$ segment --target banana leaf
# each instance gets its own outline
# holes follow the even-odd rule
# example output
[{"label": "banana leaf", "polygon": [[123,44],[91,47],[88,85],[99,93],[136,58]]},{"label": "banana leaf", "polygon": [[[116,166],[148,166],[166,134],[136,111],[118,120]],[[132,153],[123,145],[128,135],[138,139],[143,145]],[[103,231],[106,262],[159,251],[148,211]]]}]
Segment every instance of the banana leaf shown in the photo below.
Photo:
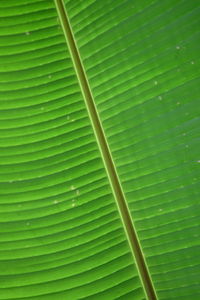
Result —
[{"label": "banana leaf", "polygon": [[15,299],[46,300],[107,299],[136,300],[149,299],[184,300],[200,298],[200,237],[199,223],[200,217],[199,158],[199,115],[200,109],[199,100],[200,72],[199,45],[200,5],[197,1],[175,0],[104,0],[100,1],[94,0],[0,0],[0,300]]}]

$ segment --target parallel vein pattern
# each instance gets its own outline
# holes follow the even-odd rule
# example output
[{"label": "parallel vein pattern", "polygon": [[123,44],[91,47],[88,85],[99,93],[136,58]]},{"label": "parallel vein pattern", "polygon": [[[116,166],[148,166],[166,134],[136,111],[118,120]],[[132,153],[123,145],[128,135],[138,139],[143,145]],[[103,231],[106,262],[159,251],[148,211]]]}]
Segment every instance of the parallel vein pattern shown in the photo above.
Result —
[{"label": "parallel vein pattern", "polygon": [[134,263],[109,184],[87,113],[63,34],[57,19],[57,15],[53,1],[3,0],[0,4],[0,47],[1,64],[0,69],[0,235],[0,299],[49,299],[133,299],[145,299],[145,295]]},{"label": "parallel vein pattern", "polygon": [[200,84],[199,75],[199,20],[200,6],[198,1],[174,0],[98,1],[65,0],[66,8],[79,50],[106,135],[125,195],[128,200],[132,215],[159,299],[196,299],[200,298],[199,285],[200,272],[199,201],[200,192],[199,185],[199,147],[200,143],[199,134],[199,88]]},{"label": "parallel vein pattern", "polygon": [[68,46],[71,54],[76,72],[88,112],[91,122],[99,147],[112,190],[115,198],[116,202],[124,227],[133,255],[134,260],[135,260],[142,283],[146,294],[148,299],[154,300],[157,298],[152,282],[138,239],[130,214],[124,194],[114,165],[113,160],[98,114],[93,97],[80,56],[67,14],[62,0],[56,0],[55,2],[60,20],[66,40]]}]

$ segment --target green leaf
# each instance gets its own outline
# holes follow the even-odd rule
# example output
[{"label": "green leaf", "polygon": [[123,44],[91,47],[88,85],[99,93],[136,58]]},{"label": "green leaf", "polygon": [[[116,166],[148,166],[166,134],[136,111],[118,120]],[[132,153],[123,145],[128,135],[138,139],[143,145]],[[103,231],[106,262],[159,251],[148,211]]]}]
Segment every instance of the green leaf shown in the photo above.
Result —
[{"label": "green leaf", "polygon": [[173,0],[100,1],[90,0],[44,0],[0,0],[0,165],[0,299],[64,299],[185,299],[198,299],[200,295],[199,288],[200,269],[199,248],[200,241],[199,232],[199,114],[198,95],[200,82],[199,77],[199,1]]}]

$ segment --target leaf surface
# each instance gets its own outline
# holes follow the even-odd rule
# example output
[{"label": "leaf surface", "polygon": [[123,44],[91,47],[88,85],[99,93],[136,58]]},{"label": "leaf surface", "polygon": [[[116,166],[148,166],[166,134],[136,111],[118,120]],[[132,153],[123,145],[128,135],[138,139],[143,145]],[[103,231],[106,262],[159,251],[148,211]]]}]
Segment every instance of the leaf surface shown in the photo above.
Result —
[{"label": "leaf surface", "polygon": [[[61,27],[63,20],[60,16],[53,1],[2,0],[0,4],[1,18],[0,54],[2,62],[0,66],[0,194],[0,299],[143,299],[148,298],[144,283],[145,279],[130,247],[130,237],[127,233],[126,219],[119,205],[97,132],[84,100],[84,94],[70,50]],[[195,1],[166,0],[162,1],[79,1],[64,0],[65,7],[80,58],[109,151],[124,199],[127,210],[130,216],[151,281],[159,299],[198,299],[199,293],[199,173],[199,117],[198,93],[199,79],[199,52],[197,40],[199,36],[199,4]]]}]

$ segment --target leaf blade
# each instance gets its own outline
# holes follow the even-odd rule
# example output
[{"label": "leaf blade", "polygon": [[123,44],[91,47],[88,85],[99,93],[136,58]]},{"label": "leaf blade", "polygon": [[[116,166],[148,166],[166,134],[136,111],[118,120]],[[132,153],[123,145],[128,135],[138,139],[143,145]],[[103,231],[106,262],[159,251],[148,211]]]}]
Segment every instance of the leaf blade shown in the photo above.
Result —
[{"label": "leaf blade", "polygon": [[[0,223],[0,249],[0,299],[67,299],[85,298],[98,293],[118,294],[122,296],[134,290],[139,299],[145,298],[120,221],[101,159],[83,101],[63,35],[57,21],[55,7],[52,1],[19,1],[13,1],[12,9],[7,10],[8,3],[2,1],[2,14],[5,12],[1,52],[3,64],[0,75],[1,87],[1,137],[0,158],[1,166]],[[55,55],[59,45],[63,57]],[[20,25],[13,31],[11,24]],[[45,22],[47,15],[51,22]],[[4,26],[7,18],[9,26]],[[30,18],[31,22],[26,22]]]},{"label": "leaf blade", "polygon": [[[126,1],[122,3],[111,1],[107,3],[88,2],[75,4],[69,0],[65,0],[66,7],[96,104],[126,198],[127,198],[137,232],[159,297],[165,299],[177,299],[192,296],[198,298],[199,294],[197,286],[200,262],[197,258],[197,250],[199,243],[197,221],[199,217],[198,158],[199,136],[197,132],[199,125],[199,107],[197,98],[199,83],[199,63],[197,38],[199,34],[199,4],[195,2],[179,1],[165,1],[161,3],[157,1]],[[170,271],[169,259],[172,263]]]}]

